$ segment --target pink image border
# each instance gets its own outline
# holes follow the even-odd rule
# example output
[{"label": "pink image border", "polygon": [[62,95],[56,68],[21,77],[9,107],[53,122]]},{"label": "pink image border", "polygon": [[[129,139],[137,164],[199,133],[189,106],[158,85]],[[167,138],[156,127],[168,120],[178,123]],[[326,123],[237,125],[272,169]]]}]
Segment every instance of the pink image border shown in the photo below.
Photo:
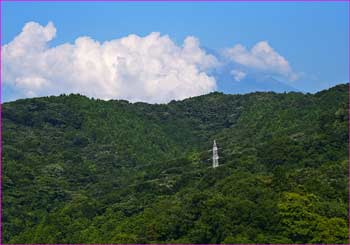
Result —
[{"label": "pink image border", "polygon": [[[349,16],[350,14],[350,0],[282,0],[284,1],[278,0],[215,0],[173,0],[123,0],[125,1],[117,0],[100,0],[102,1],[94,0],[0,0],[0,47],[1,45],[0,54],[0,156],[1,154],[0,163],[0,244],[4,244],[2,242],[2,194],[2,61],[2,6],[2,2],[136,2],[163,2],[168,3],[183,2],[210,2],[214,3],[227,2],[256,2],[254,3],[261,2],[310,2],[348,2],[348,22],[350,22]],[[350,159],[350,135],[349,133],[348,140],[348,240],[350,245]],[[349,85],[348,98],[348,129],[350,133],[350,85]],[[349,50],[350,44],[348,44],[348,65],[350,64],[350,52]],[[348,66],[348,82],[350,81],[350,70]],[[88,244],[91,245],[103,245],[101,244]],[[350,37],[349,30],[348,31],[348,37]],[[177,245],[186,245],[184,244],[174,244]],[[270,244],[273,245],[281,245],[279,244]],[[22,245],[21,243],[16,245]],[[250,245],[249,243],[244,245]]]}]

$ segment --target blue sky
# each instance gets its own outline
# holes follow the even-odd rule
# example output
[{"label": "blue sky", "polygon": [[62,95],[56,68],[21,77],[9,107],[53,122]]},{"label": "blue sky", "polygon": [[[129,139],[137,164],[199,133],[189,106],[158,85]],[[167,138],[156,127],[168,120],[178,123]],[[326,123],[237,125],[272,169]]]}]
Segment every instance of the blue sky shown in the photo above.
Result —
[{"label": "blue sky", "polygon": [[[48,3],[2,2],[2,45],[11,43],[16,36],[20,34],[25,24],[33,21],[45,27],[50,20],[56,28],[56,37],[47,43],[51,48],[65,43],[73,44],[78,37],[88,36],[97,41],[101,42],[122,38],[131,34],[135,34],[142,37],[148,35],[152,32],[159,32],[161,36],[168,35],[175,45],[182,46],[185,38],[192,35],[199,40],[201,48],[214,56],[238,44],[244,46],[248,51],[255,45],[262,41],[267,41],[269,46],[280,56],[287,61],[293,73],[297,75],[297,79],[278,78],[283,82],[300,91],[314,92],[341,83],[348,81],[349,30],[348,17],[348,2],[326,3],[322,2],[296,3],[242,3],[238,2],[224,3],[182,3],[178,2],[166,3],[98,3],[94,2],[76,3]],[[11,81],[3,86],[3,101],[31,95],[18,91]],[[220,76],[216,76],[216,89],[226,92],[230,92],[230,82],[220,83]],[[116,97],[149,101],[145,96],[131,94],[123,97],[119,93]],[[256,67],[245,67],[244,75],[253,70],[255,75],[262,71],[257,71]],[[37,95],[44,95],[51,92],[56,93],[54,89],[45,91],[41,90]],[[266,68],[263,74],[269,73],[273,69]],[[235,63],[232,67],[237,67],[237,59],[232,59]],[[4,63],[8,62],[4,57]]]}]

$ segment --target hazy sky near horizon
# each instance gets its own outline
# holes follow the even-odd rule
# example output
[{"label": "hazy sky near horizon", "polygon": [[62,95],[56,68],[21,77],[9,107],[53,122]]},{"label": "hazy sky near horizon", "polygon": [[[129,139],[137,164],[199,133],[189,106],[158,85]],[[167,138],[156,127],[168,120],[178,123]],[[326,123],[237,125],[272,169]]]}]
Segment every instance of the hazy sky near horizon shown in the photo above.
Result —
[{"label": "hazy sky near horizon", "polygon": [[172,99],[181,99],[222,89],[218,85],[220,76],[215,76],[213,71],[226,67],[225,71],[232,75],[232,83],[243,80],[251,74],[270,75],[301,91],[314,92],[342,83],[348,82],[349,68],[349,2],[264,3],[218,2],[185,3],[181,2],[147,2],[74,2],[2,2],[2,57],[3,61],[2,100],[7,101],[21,98],[68,93],[79,93],[104,99],[119,98],[133,101],[166,102]]}]

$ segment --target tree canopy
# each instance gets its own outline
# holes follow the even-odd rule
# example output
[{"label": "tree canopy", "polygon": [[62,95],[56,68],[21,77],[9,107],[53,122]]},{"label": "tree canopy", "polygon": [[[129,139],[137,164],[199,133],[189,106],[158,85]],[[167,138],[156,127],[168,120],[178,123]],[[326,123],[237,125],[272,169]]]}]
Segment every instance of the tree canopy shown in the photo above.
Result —
[{"label": "tree canopy", "polygon": [[[259,92],[243,95],[226,95],[218,92],[165,104],[130,103],[122,100],[107,101],[92,99],[76,94],[27,99],[2,104],[2,135],[3,243],[348,243],[348,85],[340,85],[315,94]],[[209,150],[215,138],[219,148],[220,166],[214,170],[211,166]]]}]

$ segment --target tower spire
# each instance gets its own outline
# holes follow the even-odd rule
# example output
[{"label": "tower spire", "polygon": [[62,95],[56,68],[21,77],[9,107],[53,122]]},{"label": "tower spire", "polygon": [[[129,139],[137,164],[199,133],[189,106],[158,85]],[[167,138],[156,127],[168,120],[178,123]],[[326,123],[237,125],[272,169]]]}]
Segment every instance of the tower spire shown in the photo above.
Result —
[{"label": "tower spire", "polygon": [[219,158],[218,153],[218,149],[216,144],[216,140],[214,140],[213,147],[213,168],[215,168],[219,166],[219,161],[218,163]]}]

